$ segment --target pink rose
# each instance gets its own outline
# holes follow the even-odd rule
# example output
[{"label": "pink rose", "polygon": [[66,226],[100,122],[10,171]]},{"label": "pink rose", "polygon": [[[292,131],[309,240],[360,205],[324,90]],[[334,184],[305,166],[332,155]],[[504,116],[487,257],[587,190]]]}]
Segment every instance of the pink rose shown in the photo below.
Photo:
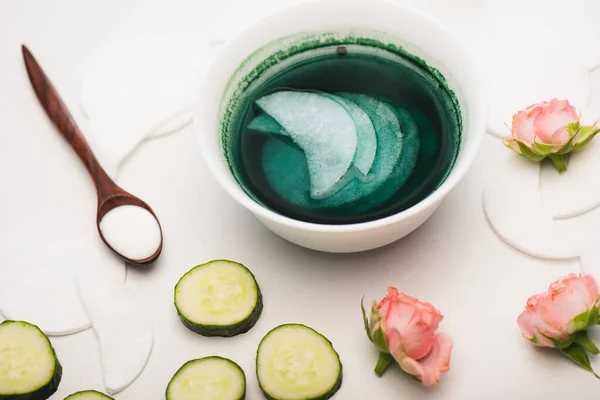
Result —
[{"label": "pink rose", "polygon": [[522,142],[532,149],[534,141],[543,144],[565,146],[572,136],[567,130],[567,126],[572,123],[579,121],[579,117],[574,107],[566,100],[559,101],[553,98],[550,102],[544,102],[529,106],[526,110],[519,112],[513,116],[512,129],[514,139]]},{"label": "pink rose", "polygon": [[532,105],[514,115],[512,122],[512,138],[504,141],[507,146],[516,152],[534,161],[541,161],[547,157],[551,159],[560,172],[564,172],[566,168],[564,156],[577,148],[586,145],[598,131],[596,127],[597,123],[591,126],[581,126],[580,117],[574,107],[566,100],[553,99],[547,102],[543,102]]},{"label": "pink rose", "polygon": [[517,322],[522,332],[523,336],[539,346],[550,347],[564,347],[570,345],[575,339],[576,333],[583,331],[596,324],[599,319],[598,305],[599,301],[599,292],[595,280],[589,275],[579,275],[571,274],[566,277],[553,282],[546,292],[530,297],[524,310],[518,318]]},{"label": "pink rose", "polygon": [[387,296],[378,304],[374,301],[371,313],[370,324],[365,320],[366,329],[369,337],[381,352],[380,359],[376,368],[376,373],[380,376],[394,359],[404,371],[420,380],[426,386],[433,386],[437,384],[441,374],[449,370],[450,357],[453,346],[452,338],[444,333],[435,333],[443,317],[434,306],[398,292],[397,288],[389,287]]}]

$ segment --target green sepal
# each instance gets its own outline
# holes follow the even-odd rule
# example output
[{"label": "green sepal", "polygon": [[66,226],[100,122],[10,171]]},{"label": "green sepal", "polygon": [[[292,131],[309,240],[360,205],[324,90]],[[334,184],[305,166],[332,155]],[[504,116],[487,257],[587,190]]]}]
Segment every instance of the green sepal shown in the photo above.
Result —
[{"label": "green sepal", "polygon": [[515,139],[505,139],[503,142],[504,145],[515,152],[520,155],[523,155],[517,142]]},{"label": "green sepal", "polygon": [[575,122],[567,125],[567,130],[571,136],[569,141],[567,143],[561,150],[556,153],[562,155],[568,154],[575,148],[575,144],[577,143],[579,135],[581,131],[581,126],[579,122]]},{"label": "green sepal", "polygon": [[546,156],[555,153],[560,150],[563,146],[556,146],[558,145],[540,143],[534,140],[532,146],[536,153],[540,155],[541,156]]},{"label": "green sepal", "polygon": [[558,349],[563,349],[568,347],[572,345],[575,339],[575,335],[572,335],[572,337],[565,341],[559,341],[544,334],[540,332],[541,336],[542,335],[553,343],[554,347]]},{"label": "green sepal", "polygon": [[369,323],[364,306],[364,295],[361,300],[361,308],[364,325],[364,328],[368,337],[371,342],[373,341],[370,330]]},{"label": "green sepal", "polygon": [[391,364],[395,361],[392,355],[388,353],[382,352],[379,353],[379,354],[377,363],[374,369],[374,371],[377,376],[377,377],[381,377],[383,374]]},{"label": "green sepal", "polygon": [[[377,308],[377,304],[374,300],[371,309],[371,324],[369,328],[371,336],[371,340],[378,350],[385,353],[389,352],[386,341],[385,336],[381,328],[381,316]],[[379,323],[379,328],[374,330],[374,327]]]},{"label": "green sepal", "polygon": [[[578,144],[574,147],[578,149],[583,147],[585,146],[594,138],[595,134],[589,137],[585,140],[581,142],[577,143]],[[599,133],[600,131],[600,130],[598,131]]]},{"label": "green sepal", "polygon": [[597,129],[595,125],[587,126],[582,127],[580,131],[577,136],[578,136],[575,144],[575,148],[580,148],[586,145],[593,139],[596,134],[600,132],[600,129]]},{"label": "green sepal", "polygon": [[589,318],[589,312],[585,312],[578,315],[573,319],[573,323],[575,326],[577,330],[584,329],[587,325]]},{"label": "green sepal", "polygon": [[581,125],[579,121],[577,121],[575,122],[569,123],[566,127],[567,132],[571,135],[571,137],[575,136],[580,130],[581,129]]},{"label": "green sepal", "polygon": [[531,160],[532,161],[540,161],[542,160],[547,157],[544,155],[540,155],[535,153],[526,145],[518,141],[516,141],[521,151],[522,155]]},{"label": "green sepal", "polygon": [[524,339],[525,338],[535,345],[541,347],[548,347],[539,342],[539,341],[535,335],[533,337],[529,338],[523,335]]},{"label": "green sepal", "polygon": [[562,174],[562,173],[566,172],[567,168],[567,164],[565,159],[565,155],[559,154],[551,154],[548,156],[555,166],[557,168],[558,172]]},{"label": "green sepal", "polygon": [[600,376],[597,375],[593,369],[590,363],[589,358],[583,347],[579,344],[573,343],[572,345],[566,348],[559,350],[576,364],[588,371],[594,374],[595,376],[600,379]]},{"label": "green sepal", "polygon": [[598,308],[595,306],[588,311],[580,314],[576,316],[573,320],[573,322],[577,331],[587,329],[593,326],[598,323],[600,317]]},{"label": "green sepal", "polygon": [[590,353],[594,355],[596,355],[600,354],[600,351],[594,343],[592,342],[587,333],[587,331],[580,331],[576,336],[574,343],[578,344],[579,345],[584,349]]},{"label": "green sepal", "polygon": [[600,320],[600,312],[597,306],[593,306],[591,310],[589,312],[588,318],[588,322],[586,327],[589,328],[593,326],[599,322]]},{"label": "green sepal", "polygon": [[[600,133],[600,129],[596,129],[596,125],[581,126],[577,121],[577,125],[578,129],[568,142],[564,147],[564,148],[557,153],[562,155],[567,154],[571,152],[576,148],[580,148],[588,144],[599,131]],[[571,135],[572,131],[567,128],[567,129]]]},{"label": "green sepal", "polygon": [[384,333],[383,333],[382,329],[376,329],[372,334],[372,341],[373,343],[380,352],[389,353]]}]

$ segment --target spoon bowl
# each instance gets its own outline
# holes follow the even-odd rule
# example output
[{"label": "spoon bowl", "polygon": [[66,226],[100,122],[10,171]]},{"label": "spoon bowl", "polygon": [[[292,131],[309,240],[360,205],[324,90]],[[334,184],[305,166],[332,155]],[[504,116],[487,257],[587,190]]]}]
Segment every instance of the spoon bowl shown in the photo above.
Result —
[{"label": "spoon bowl", "polygon": [[[103,242],[120,256],[132,264],[143,265],[151,264],[161,255],[163,246],[162,233],[162,228],[156,215],[150,206],[142,200],[122,190],[122,189],[115,185],[115,189],[117,189],[122,193],[115,193],[98,202],[98,206],[96,223],[98,232]],[[101,228],[101,222],[107,214],[117,208],[123,206],[135,206],[143,209],[153,216],[156,221],[160,234],[160,242],[154,253],[150,256],[139,259],[130,258],[122,254],[113,247],[104,235]]]},{"label": "spoon bowl", "polygon": [[[27,47],[23,45],[22,50],[26,68],[31,84],[38,99],[45,111],[56,127],[68,142],[84,164],[90,175],[96,188],[98,198],[97,217],[97,228],[102,241],[117,254],[129,263],[137,265],[146,265],[155,262],[162,252],[163,244],[162,228],[155,214],[149,205],[140,199],[119,187],[108,175],[97,160],[76,123],[52,84]],[[116,250],[102,231],[101,226],[104,219],[110,212],[125,206],[132,206],[146,211],[153,218],[152,223],[156,222],[158,237],[153,253],[143,257],[128,257]],[[131,238],[121,233],[120,237],[127,239],[131,243],[138,239],[135,237]]]}]

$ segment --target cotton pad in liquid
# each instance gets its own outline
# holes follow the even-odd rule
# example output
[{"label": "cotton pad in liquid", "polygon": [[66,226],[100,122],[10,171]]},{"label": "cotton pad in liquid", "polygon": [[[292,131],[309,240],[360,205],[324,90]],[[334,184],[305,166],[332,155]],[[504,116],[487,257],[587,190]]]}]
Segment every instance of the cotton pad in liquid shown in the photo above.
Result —
[{"label": "cotton pad in liquid", "polygon": [[420,202],[440,186],[454,167],[461,141],[461,118],[458,103],[443,79],[421,61],[381,44],[369,42],[365,44],[341,44],[308,49],[283,60],[273,60],[274,66],[264,72],[242,92],[228,130],[224,132],[225,154],[231,171],[241,188],[260,204],[280,214],[297,220],[322,224],[350,224],[376,220],[402,211]]}]

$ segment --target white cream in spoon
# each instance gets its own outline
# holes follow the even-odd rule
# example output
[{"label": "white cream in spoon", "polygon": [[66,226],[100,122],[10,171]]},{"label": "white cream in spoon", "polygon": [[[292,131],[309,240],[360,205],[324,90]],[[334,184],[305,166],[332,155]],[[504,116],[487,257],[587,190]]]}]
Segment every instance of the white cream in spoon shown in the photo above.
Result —
[{"label": "white cream in spoon", "polygon": [[133,260],[143,260],[155,254],[161,244],[162,237],[160,225],[154,215],[144,208],[132,205],[124,205],[115,208],[106,213],[100,222],[99,227],[103,237],[111,248],[124,257]]}]

